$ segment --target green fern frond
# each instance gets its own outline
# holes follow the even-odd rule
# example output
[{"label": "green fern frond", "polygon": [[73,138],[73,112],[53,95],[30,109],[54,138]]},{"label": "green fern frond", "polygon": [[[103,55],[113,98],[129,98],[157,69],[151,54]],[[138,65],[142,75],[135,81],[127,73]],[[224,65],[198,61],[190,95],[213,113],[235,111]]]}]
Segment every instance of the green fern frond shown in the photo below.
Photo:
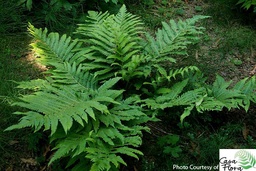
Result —
[{"label": "green fern frond", "polygon": [[[114,106],[110,111],[111,113],[117,117],[122,121],[133,121],[137,119],[142,119],[142,118],[147,116],[144,112],[141,111],[141,107],[138,105],[135,104],[140,102],[140,101],[139,97],[135,96],[137,97],[131,97],[123,101],[118,105]],[[146,117],[148,118],[150,117]]]},{"label": "green fern frond", "polygon": [[122,143],[120,144],[124,144],[124,137],[118,130],[114,128],[108,127],[109,128],[104,128],[100,129],[97,133],[97,136],[101,138],[107,143],[110,145],[114,145],[116,143],[112,142],[116,139]]},{"label": "green fern frond", "polygon": [[[62,124],[65,131],[66,132],[70,129],[72,125],[72,121],[73,121],[71,113],[73,113],[74,108],[81,109],[83,101],[81,99],[79,103],[78,98],[71,93],[68,93],[67,88],[65,91],[55,90],[56,91],[46,92],[37,92],[31,95],[27,95],[21,98],[22,101],[14,103],[14,105],[17,105],[28,109],[37,113],[38,114],[44,116],[41,119],[44,124],[39,127],[37,123],[39,119],[35,116],[31,116],[31,113],[25,113],[23,114],[30,118],[29,122],[33,125],[37,126],[39,130],[43,125],[45,126],[45,130],[47,130],[51,128],[51,134],[53,134],[56,130],[59,122]],[[82,117],[87,123],[87,118],[83,115],[86,115],[80,111],[80,113],[76,113]],[[80,123],[82,123],[81,120]]]},{"label": "green fern frond", "polygon": [[190,115],[191,111],[196,107],[198,109],[207,95],[207,93],[206,89],[202,87],[200,88],[187,91],[184,91],[184,89],[187,85],[188,83],[188,79],[187,79],[180,82],[176,83],[170,88],[162,88],[161,92],[163,92],[161,96],[155,97],[155,99],[149,98],[145,100],[142,101],[146,103],[144,104],[154,110],[160,109],[162,110],[167,108],[171,108],[177,106],[182,106],[184,107],[184,111],[181,115],[180,119],[182,123],[185,118]]},{"label": "green fern frond", "polygon": [[132,148],[126,147],[122,147],[115,149],[114,153],[118,153],[125,154],[129,156],[133,157],[137,159],[139,159],[138,156],[138,155],[142,155],[144,154],[140,151]]},{"label": "green fern frond", "polygon": [[52,149],[56,151],[53,156],[50,160],[49,164],[50,164],[64,156],[71,153],[72,155],[72,157],[74,157],[84,152],[87,145],[91,140],[90,135],[88,132],[85,131],[79,134],[75,133],[72,133],[66,138],[57,142],[57,145]]},{"label": "green fern frond", "polygon": [[[113,170],[112,166],[115,166],[115,168],[118,168],[120,164],[126,165],[126,163],[124,161],[118,154],[123,154],[122,152],[124,151],[120,150],[116,150],[122,148],[120,147],[112,148],[112,149],[106,146],[102,146],[101,143],[103,142],[99,141],[98,144],[94,144],[97,145],[94,147],[90,147],[86,148],[87,153],[86,158],[90,159],[93,163],[91,169],[91,171],[109,170],[112,168]],[[137,150],[133,150],[136,152],[137,152]],[[130,151],[132,151],[131,149]]]},{"label": "green fern frond", "polygon": [[[121,157],[114,154],[111,154],[109,155],[105,158],[101,158],[101,160],[100,161],[96,160],[93,164],[90,170],[91,171],[104,171],[104,170],[108,171],[112,169],[113,170],[115,169],[112,167],[112,163],[117,169],[119,167],[120,163],[124,165],[127,165]],[[92,156],[87,155],[88,158],[91,158]]]},{"label": "green fern frond", "polygon": [[234,107],[238,108],[240,104],[242,104],[243,99],[245,96],[245,95],[241,93],[241,91],[234,89],[229,88],[231,83],[231,81],[227,82],[221,77],[217,75],[215,82],[213,84],[210,94],[210,96],[214,97],[214,100],[221,102],[223,105],[223,107],[228,107],[226,108],[230,109],[233,107]]},{"label": "green fern frond", "polygon": [[14,82],[18,84],[17,88],[24,89],[28,89],[36,91],[36,90],[40,90],[45,89],[49,86],[50,86],[48,81],[47,80],[37,79],[36,80],[24,81],[18,82]]},{"label": "green fern frond", "polygon": [[182,93],[185,87],[188,83],[188,79],[175,83],[171,88],[165,89],[164,94],[155,98],[155,100],[149,98],[143,101],[145,102],[148,107],[149,105],[152,109],[156,109],[158,108],[163,109],[169,107],[177,106],[182,105],[188,105],[195,102],[199,97],[198,97],[202,90],[193,90]]},{"label": "green fern frond", "polygon": [[[14,114],[18,115],[22,115],[24,116],[20,119],[19,124],[13,125],[5,129],[5,131],[11,131],[9,130],[19,129],[27,127],[34,127],[35,131],[35,132],[39,130],[44,124],[44,119],[42,115],[37,112],[29,111],[27,112],[15,112]],[[34,120],[34,122],[31,122],[31,120]]]},{"label": "green fern frond", "polygon": [[249,78],[245,78],[240,81],[237,83],[236,84],[233,88],[233,89],[238,90],[243,94],[247,97],[243,99],[243,105],[242,105],[247,112],[248,110],[250,105],[250,101],[251,101],[255,103],[256,103],[256,80],[254,75],[253,77]]},{"label": "green fern frond", "polygon": [[184,119],[191,114],[191,112],[194,107],[193,105],[190,106],[185,108],[184,111],[180,117],[180,122],[183,123]]},{"label": "green fern frond", "polygon": [[197,106],[198,111],[211,110],[216,110],[220,111],[224,108],[232,109],[230,108],[237,108],[242,107],[247,111],[250,105],[250,101],[255,101],[255,78],[246,78],[242,80],[235,84],[233,88],[229,85],[231,85],[231,81],[227,82],[221,77],[217,76],[215,81],[211,87],[209,87],[207,94],[204,98],[202,102],[199,106]]},{"label": "green fern frond", "polygon": [[[182,21],[175,22],[175,21],[170,19],[169,24],[165,22],[162,22],[163,28],[158,30],[156,33],[156,38],[154,38],[149,34],[147,32],[146,36],[149,43],[148,44],[145,49],[147,53],[151,54],[154,58],[158,60],[158,62],[161,61],[169,60],[170,56],[168,55],[172,54],[179,55],[183,55],[187,54],[186,49],[188,45],[194,43],[198,41],[198,34],[202,34],[201,30],[204,28],[195,26],[196,22],[202,19],[209,18],[206,16],[194,16],[193,18]],[[165,56],[169,56],[168,58]]]},{"label": "green fern frond", "polygon": [[[62,89],[57,89],[52,87],[48,87],[47,91],[40,91],[33,93],[35,94],[27,95],[22,97],[20,102],[14,103],[14,104],[28,109],[35,112],[43,116],[44,120],[41,122],[45,125],[45,130],[51,128],[51,134],[54,134],[57,128],[59,122],[61,123],[66,133],[71,128],[73,120],[77,121],[77,122],[83,126],[83,121],[88,122],[89,117],[95,120],[95,111],[99,111],[99,112],[108,114],[109,112],[107,106],[101,103],[104,102],[118,104],[114,99],[100,95],[99,98],[94,94],[92,95],[96,97],[94,99],[90,99],[90,94],[86,91],[87,94],[78,92],[69,87],[66,87]],[[38,131],[43,125],[38,126],[37,120],[35,120],[36,117],[31,116],[31,113],[22,113],[25,115],[29,115],[31,125],[36,125]],[[106,92],[108,87],[105,87]],[[26,121],[29,119],[25,117]]]},{"label": "green fern frond", "polygon": [[177,75],[181,75],[183,78],[185,74],[189,74],[190,72],[190,74],[194,72],[198,72],[201,71],[197,68],[199,67],[193,66],[186,66],[188,67],[184,67],[177,69],[173,69],[169,71],[168,80],[170,80],[172,78],[176,79]]},{"label": "green fern frond", "polygon": [[164,95],[160,96],[157,97],[156,100],[157,103],[163,103],[167,101],[173,100],[173,99],[177,98],[178,95],[182,92],[184,88],[188,83],[188,79],[186,79],[182,81],[174,84],[170,89],[169,87],[170,93],[164,93]]},{"label": "green fern frond", "polygon": [[41,57],[37,59],[39,60],[41,64],[48,66],[48,65],[53,66],[58,68],[61,63],[62,65],[62,62],[67,62],[71,60],[76,61],[79,65],[78,61],[82,61],[78,58],[84,57],[80,54],[78,54],[72,51],[75,49],[80,48],[82,44],[80,43],[76,40],[73,41],[71,38],[64,35],[60,37],[58,33],[49,33],[48,35],[48,31],[47,29],[41,30],[43,29],[36,29],[33,25],[29,24],[29,30],[30,34],[34,36],[34,38],[38,41],[36,41],[30,45],[35,49],[35,52]]},{"label": "green fern frond", "polygon": [[188,91],[187,91],[179,96],[174,102],[174,103],[177,107],[179,105],[194,104],[194,105],[202,100],[202,99],[207,93],[206,94],[206,89],[202,87],[197,89],[196,89]]},{"label": "green fern frond", "polygon": [[130,146],[128,145],[132,145],[134,147],[139,147],[142,143],[142,138],[139,136],[131,136],[129,137],[125,137],[124,142],[124,144]]},{"label": "green fern frond", "polygon": [[87,60],[87,64],[84,64],[84,69],[95,72],[101,80],[112,77],[116,75],[124,75],[123,71],[127,72],[127,64],[134,58],[133,56],[137,54],[141,51],[141,47],[138,42],[142,39],[137,35],[142,33],[141,20],[137,17],[127,12],[126,7],[123,5],[117,15],[111,15],[107,13],[100,13],[90,12],[88,18],[85,22],[85,24],[80,24],[78,28],[76,33],[77,33],[83,36],[80,41],[85,43],[85,45],[89,45],[94,55],[88,56],[86,60]]},{"label": "green fern frond", "polygon": [[154,77],[150,76],[150,82],[145,82],[142,84],[147,85],[151,85],[154,89],[154,91],[158,94],[164,94],[171,91],[170,89],[165,87],[164,85],[168,85],[172,83],[172,81],[173,81],[177,82],[178,78],[184,79],[188,79],[187,78],[191,80],[191,75],[194,75],[196,78],[196,74],[200,74],[200,70],[195,66],[190,66],[184,67],[177,69],[173,69],[169,70],[169,72],[163,67],[157,64],[155,64],[152,66],[156,68],[155,75]]},{"label": "green fern frond", "polygon": [[59,86],[68,85],[77,90],[78,91],[90,90],[90,89],[94,90],[96,89],[98,85],[98,81],[92,73],[86,72],[82,69],[82,65],[77,66],[76,62],[75,62],[72,64],[65,62],[64,61],[63,66],[61,69],[55,69],[48,72],[49,73],[51,74],[50,79],[51,77],[51,84],[53,84],[55,86]]},{"label": "green fern frond", "polygon": [[108,90],[108,89],[113,87],[121,78],[119,77],[114,78],[110,79],[107,81],[102,85],[98,88],[98,91],[103,92]]}]

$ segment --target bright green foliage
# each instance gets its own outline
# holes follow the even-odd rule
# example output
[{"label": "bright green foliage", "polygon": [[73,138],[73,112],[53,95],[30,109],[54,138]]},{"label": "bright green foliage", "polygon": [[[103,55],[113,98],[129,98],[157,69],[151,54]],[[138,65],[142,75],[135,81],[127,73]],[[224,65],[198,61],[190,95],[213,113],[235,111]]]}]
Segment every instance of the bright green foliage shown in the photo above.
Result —
[{"label": "bright green foliage", "polygon": [[139,18],[129,13],[127,13],[126,8],[122,7],[116,17],[115,15],[111,15],[107,12],[103,13],[89,12],[89,16],[84,24],[80,24],[77,30],[77,34],[82,35],[81,41],[91,46],[90,48],[93,54],[87,57],[86,61],[83,65],[84,69],[94,72],[99,77],[100,81],[117,75],[122,76],[125,80],[129,80],[134,71],[142,61],[144,57],[140,55],[142,48],[139,42],[143,39],[137,35],[144,33],[142,31],[142,24]]},{"label": "bright green foliage", "polygon": [[165,60],[169,60],[173,62],[172,58],[169,59],[167,58],[170,54],[175,55],[185,55],[187,54],[186,49],[189,44],[191,44],[195,43],[199,40],[198,35],[203,33],[202,32],[203,28],[195,26],[195,23],[202,19],[209,18],[206,16],[201,16],[199,15],[185,21],[180,20],[176,23],[174,20],[170,20],[168,25],[166,22],[162,22],[163,28],[158,30],[156,33],[156,38],[153,37],[148,34],[146,34],[149,43],[147,45],[145,49],[146,49],[147,53],[151,54],[155,58],[156,62],[162,61]]},{"label": "bright green foliage", "polygon": [[[83,64],[86,70],[93,71],[98,76],[100,80],[113,77],[114,76],[121,76],[124,80],[129,81],[133,78],[138,77],[149,77],[155,69],[163,68],[159,64],[166,62],[175,62],[175,59],[169,55],[183,55],[187,54],[186,47],[190,44],[196,43],[198,39],[198,35],[203,33],[200,31],[204,28],[194,26],[196,22],[207,17],[203,16],[196,16],[190,19],[176,23],[172,20],[170,20],[170,24],[163,22],[163,28],[158,30],[155,38],[146,33],[147,40],[142,39],[143,29],[141,21],[139,18],[129,13],[127,13],[126,8],[122,7],[117,15],[111,15],[107,12],[103,13],[89,12],[89,16],[83,25],[80,23],[76,33],[81,36],[80,41],[84,42],[86,45],[90,45],[92,50],[92,55],[87,57],[85,65]],[[171,73],[170,78],[177,74],[175,73]],[[173,70],[169,72],[174,72]]]},{"label": "bright green foliage", "polygon": [[[124,5],[116,15],[111,15],[107,12],[103,13],[91,12],[85,22],[80,24],[76,32],[79,38],[74,40],[66,35],[61,36],[57,33],[48,33],[47,29],[37,29],[30,25],[29,30],[36,40],[32,47],[39,57],[38,61],[48,67],[46,80],[34,80],[27,82],[20,82],[18,88],[29,89],[33,93],[24,96],[18,101],[13,104],[26,108],[27,111],[14,113],[22,116],[18,124],[11,126],[6,130],[19,129],[25,127],[33,127],[35,131],[44,130],[50,130],[50,137],[55,153],[51,159],[50,163],[65,157],[70,158],[67,167],[76,170],[86,170],[97,171],[118,169],[120,164],[126,164],[120,155],[126,155],[136,158],[142,154],[137,148],[142,144],[142,131],[148,131],[148,127],[140,125],[150,120],[156,121],[155,117],[149,118],[174,107],[179,107],[184,110],[181,116],[181,122],[193,111],[221,110],[225,107],[229,109],[233,108],[242,107],[248,110],[251,101],[255,103],[255,77],[244,79],[237,83],[234,87],[230,87],[231,82],[227,82],[219,75],[213,85],[206,84],[205,79],[199,69],[193,65],[181,68],[170,68],[178,55],[186,55],[186,47],[198,41],[197,35],[202,34],[202,28],[195,26],[195,22],[208,17],[196,16],[188,20],[176,22],[172,20],[168,23],[163,22],[163,28],[156,31],[156,36],[152,36],[147,33],[144,40],[143,26],[139,18],[127,12]],[[181,150],[177,148],[172,149],[167,148],[166,153],[171,153],[176,157]]]},{"label": "bright green foliage", "polygon": [[256,87],[255,77],[249,78],[251,79],[246,78],[237,83],[233,88],[230,87],[231,81],[227,82],[221,77],[217,76],[216,81],[210,86],[205,84],[201,84],[200,87],[193,89],[190,88],[189,79],[184,79],[183,81],[175,83],[172,87],[168,88],[165,87],[158,89],[156,95],[151,98],[144,100],[145,104],[153,110],[170,108],[176,106],[184,106],[184,111],[180,118],[182,123],[185,117],[189,116],[192,110],[195,109],[199,112],[208,111],[220,111],[224,108],[228,108],[229,110],[232,108],[238,108],[243,107],[247,111],[250,105],[250,101],[256,102],[255,96],[256,97],[255,89]]},{"label": "bright green foliage", "polygon": [[207,91],[207,95],[203,100],[201,104],[197,108],[199,111],[204,110],[218,110],[220,111],[225,107],[229,109],[242,107],[247,111],[250,105],[250,101],[254,102],[255,104],[256,100],[256,95],[255,90],[256,86],[255,77],[250,78],[250,79],[246,78],[240,81],[233,86],[233,88],[230,88],[231,81],[227,82],[221,77],[217,76],[216,80],[213,85]]},{"label": "bright green foliage", "polygon": [[[187,53],[186,49],[188,45],[196,43],[199,41],[198,35],[203,34],[202,29],[204,28],[195,26],[195,23],[202,19],[209,18],[206,16],[195,16],[192,18],[184,21],[180,21],[176,23],[174,20],[170,20],[169,24],[165,22],[162,22],[163,28],[158,30],[155,34],[157,36],[152,36],[148,33],[146,33],[146,41],[143,42],[144,52],[146,56],[143,65],[144,63],[141,73],[146,77],[150,78],[149,84],[153,85],[155,90],[161,88],[161,84],[160,86],[159,83],[165,84],[164,80],[171,81],[171,78],[176,78],[177,74],[182,76],[186,73],[194,72],[195,71],[199,71],[198,67],[193,66],[189,66],[184,68],[166,70],[164,67],[167,64],[176,63],[174,56],[181,55],[186,55]],[[137,82],[135,86],[140,87],[143,83]],[[152,73],[157,72],[154,74],[155,78],[152,77]],[[155,85],[158,84],[158,86]]]},{"label": "bright green foliage", "polygon": [[[87,164],[87,170],[110,170],[114,168],[118,168],[120,164],[126,164],[119,154],[123,154],[137,158],[142,153],[134,148],[141,146],[142,140],[141,141],[142,130],[149,130],[145,127],[139,125],[151,119],[142,112],[141,107],[137,105],[138,97],[132,96],[126,99],[122,99],[123,90],[114,90],[113,88],[120,78],[116,77],[105,81],[103,84],[99,84],[96,75],[90,73],[82,68],[83,57],[90,54],[83,50],[79,51],[74,49],[80,49],[81,44],[65,35],[61,36],[57,33],[52,33],[48,34],[47,30],[37,29],[30,25],[29,31],[36,39],[32,46],[37,54],[40,56],[39,61],[43,64],[49,67],[47,74],[46,80],[34,80],[27,82],[20,82],[18,88],[32,90],[32,94],[21,97],[19,101],[12,104],[26,108],[27,112],[16,112],[15,114],[23,116],[17,125],[10,126],[7,130],[19,129],[26,127],[33,127],[35,131],[44,130],[50,130],[51,134],[50,137],[56,151],[50,162],[51,163],[58,159],[66,156],[70,157],[70,163],[68,164],[72,169],[72,163],[81,160],[81,165]],[[80,165],[75,166],[80,168]]]},{"label": "bright green foliage", "polygon": [[[256,0],[240,0],[236,3],[238,4],[242,4],[242,7],[246,9],[247,10],[252,6],[256,6]],[[256,12],[255,9],[254,12]]]}]

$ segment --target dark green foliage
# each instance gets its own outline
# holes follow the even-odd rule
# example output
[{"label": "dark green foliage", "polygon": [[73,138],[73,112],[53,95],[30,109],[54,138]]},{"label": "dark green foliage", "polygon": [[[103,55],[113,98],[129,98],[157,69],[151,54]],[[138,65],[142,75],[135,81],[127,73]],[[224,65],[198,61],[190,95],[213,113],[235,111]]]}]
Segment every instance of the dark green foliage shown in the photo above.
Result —
[{"label": "dark green foliage", "polygon": [[[17,30],[15,30],[15,34],[1,34],[0,43],[1,43],[0,50],[0,78],[1,82],[0,89],[0,157],[0,170],[4,170],[10,166],[14,160],[20,160],[21,154],[20,150],[17,150],[16,145],[18,144],[10,145],[13,142],[19,142],[19,146],[25,144],[30,149],[34,149],[37,147],[38,139],[41,133],[34,135],[32,129],[24,129],[13,131],[10,135],[10,132],[3,132],[6,127],[10,126],[10,123],[15,123],[18,121],[19,117],[11,114],[18,110],[23,110],[19,107],[14,107],[9,105],[14,101],[18,99],[16,97],[27,92],[20,89],[16,89],[17,84],[13,80],[17,81],[26,80],[37,78],[41,76],[37,69],[33,67],[33,65],[24,61],[21,56],[27,51],[27,45],[31,40],[26,34],[16,33]],[[4,1],[7,3],[10,1]]]},{"label": "dark green foliage", "polygon": [[123,3],[123,0],[78,0],[36,0],[19,0],[16,4],[27,13],[30,22],[41,27],[46,26],[52,31],[56,31],[71,34],[75,30],[76,24],[79,20],[85,16],[88,10],[103,10],[101,11],[111,10],[117,12],[120,6],[118,3]]},{"label": "dark green foliage", "polygon": [[[51,0],[49,1],[41,0],[42,3],[49,3],[51,5],[58,6],[60,9],[60,7],[65,9],[66,10],[71,10],[72,6],[72,4],[67,0]],[[18,3],[26,8],[30,11],[32,9],[35,2],[32,1],[34,0],[19,0]],[[123,3],[123,0],[104,0],[106,3],[111,2],[117,4],[119,2]],[[80,0],[79,3],[84,3],[87,1],[85,0]],[[93,0],[95,1],[97,0]],[[73,2],[72,0],[71,2]],[[76,0],[75,1],[76,3]]]},{"label": "dark green foliage", "polygon": [[[46,25],[49,29],[61,31],[64,30],[67,32],[71,32],[71,30],[74,30],[75,20],[81,16],[82,14],[83,16],[83,11],[82,4],[83,6],[83,1],[72,1],[70,2],[66,0],[58,1],[60,0],[53,0],[49,1],[41,0],[35,3],[32,3],[32,0],[23,0],[20,2],[21,6],[22,6],[29,10],[29,16],[32,16],[31,20],[34,24],[42,26]],[[34,20],[34,16],[36,19],[38,20]]]},{"label": "dark green foliage", "polygon": [[165,135],[167,136],[163,136],[159,138],[158,139],[158,143],[156,143],[160,146],[159,147],[164,149],[163,152],[166,155],[170,155],[176,158],[179,157],[179,153],[183,152],[182,151],[182,149],[177,145],[179,141],[179,139],[180,139],[178,135]]},{"label": "dark green foliage", "polygon": [[0,33],[11,33],[20,31],[24,32],[26,28],[26,22],[24,22],[25,18],[23,14],[22,15],[23,11],[20,7],[18,7],[16,3],[17,3],[16,0],[11,0],[7,1],[1,0],[0,3],[0,10],[1,8],[0,15]]},{"label": "dark green foliage", "polygon": [[234,28],[235,27],[235,23],[241,23],[241,25],[246,25],[250,27],[255,27],[255,13],[253,13],[254,8],[253,7],[253,6],[247,10],[241,7],[243,3],[244,2],[249,3],[255,1],[253,0],[242,0],[240,1],[244,1],[239,4],[237,4],[239,0],[217,0],[213,1],[208,1],[210,6],[206,11],[208,15],[211,15],[214,20],[215,25],[220,25],[224,28],[226,27],[230,28]]},{"label": "dark green foliage", "polygon": [[256,4],[256,0],[240,0],[236,3],[242,5],[243,8],[247,10],[251,7],[254,6],[254,12],[256,12],[256,6],[255,8]]},{"label": "dark green foliage", "polygon": [[[155,36],[145,33],[140,19],[126,11],[126,7],[124,5],[115,16],[107,13],[89,11],[89,17],[78,27],[76,33],[80,39],[74,39],[66,35],[61,36],[57,33],[48,33],[47,29],[37,29],[30,25],[29,30],[36,40],[32,45],[39,58],[40,62],[48,67],[47,75],[45,79],[32,80],[27,82],[20,82],[18,88],[31,90],[31,94],[22,96],[14,105],[22,107],[28,110],[14,113],[22,116],[19,123],[6,129],[10,130],[31,127],[36,131],[49,131],[52,145],[55,152],[49,163],[66,158],[68,162],[66,167],[75,170],[112,170],[118,169],[121,164],[126,165],[121,155],[126,155],[136,158],[143,153],[137,149],[142,143],[142,131],[149,131],[147,127],[141,124],[151,121],[156,121],[155,116],[175,107],[179,107],[182,112],[180,118],[181,122],[194,111],[201,112],[212,110],[220,111],[224,108],[228,109],[241,107],[248,110],[251,101],[255,103],[255,77],[247,78],[230,87],[231,82],[227,82],[218,75],[213,85],[208,85],[199,69],[193,65],[181,68],[170,68],[176,61],[174,57],[187,54],[187,46],[198,42],[198,35],[203,34],[202,27],[195,26],[196,22],[207,17],[203,16],[196,16],[190,19],[176,22],[172,20],[162,23],[163,27],[156,32]],[[168,137],[159,141],[163,145],[175,145],[179,137]],[[177,157],[180,151],[178,147],[166,147],[165,152]]]}]

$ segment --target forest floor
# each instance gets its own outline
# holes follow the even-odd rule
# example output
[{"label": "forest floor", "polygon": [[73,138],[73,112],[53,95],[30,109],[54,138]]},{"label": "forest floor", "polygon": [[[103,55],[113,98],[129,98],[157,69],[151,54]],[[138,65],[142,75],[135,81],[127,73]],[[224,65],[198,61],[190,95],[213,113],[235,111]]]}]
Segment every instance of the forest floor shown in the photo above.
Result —
[{"label": "forest floor", "polygon": [[[177,0],[175,5],[171,4],[156,4],[149,9],[135,10],[144,20],[150,30],[156,30],[161,24],[162,20],[168,21],[170,19],[185,19],[190,18],[196,15],[206,15],[211,17],[199,23],[199,25],[205,27],[205,33],[201,38],[201,42],[194,46],[190,47],[188,56],[176,58],[178,66],[196,65],[208,78],[208,82],[213,82],[217,74],[234,83],[244,78],[255,75],[256,65],[256,23],[255,16],[250,18],[248,14],[238,7],[234,6],[235,2],[231,0],[225,1],[220,0],[210,1],[200,1],[192,0],[179,4]],[[256,136],[255,132],[256,128],[254,121],[256,118],[256,105],[252,104],[250,110],[246,112],[242,110],[236,110],[217,112],[209,112],[208,116],[202,115],[200,119],[196,116],[192,116],[189,121],[193,126],[190,125],[186,128],[181,130],[177,124],[178,121],[174,118],[162,117],[162,122],[149,124],[152,133],[145,136],[145,143],[142,148],[145,155],[138,170],[143,170],[151,171],[156,170],[167,171],[172,170],[173,164],[186,165],[190,164],[212,166],[218,164],[218,155],[219,149],[231,148],[255,148],[256,142],[255,143]],[[156,148],[159,144],[160,137],[171,135],[180,134],[180,142],[179,146],[183,148],[180,156],[176,158],[170,155],[165,155],[162,149]],[[170,143],[165,146],[173,147]]]},{"label": "forest floor", "polygon": [[[195,15],[208,15],[212,18],[206,19],[199,24],[205,27],[205,33],[199,43],[189,48],[189,55],[185,57],[177,59],[177,65],[181,66],[194,65],[198,66],[209,78],[209,82],[213,81],[217,73],[228,80],[235,82],[241,79],[249,76],[255,74],[256,58],[256,27],[251,20],[244,21],[244,18],[238,17],[239,12],[237,8],[230,8],[230,4],[217,0],[216,2],[191,0],[186,3],[182,1],[162,3],[158,2],[152,5],[141,5],[136,2],[129,7],[131,12],[140,16],[146,24],[147,28],[152,31],[157,29],[163,20],[175,19],[179,18],[184,19],[192,17]],[[194,124],[188,124],[186,128],[180,130],[178,118],[168,118],[162,117],[162,122],[148,124],[153,133],[144,135],[144,143],[141,149],[145,154],[140,161],[132,160],[128,161],[128,167],[122,167],[121,170],[126,171],[153,171],[158,170],[164,171],[172,170],[172,164],[188,164],[209,165],[216,164],[218,157],[217,155],[220,148],[255,148],[256,142],[255,126],[256,114],[256,106],[254,103],[247,113],[241,110],[235,110],[209,113],[198,118],[198,116],[191,116],[189,121]],[[43,77],[41,73],[42,68],[38,68],[33,61],[33,55],[28,46],[31,40],[25,33],[19,34],[1,35],[0,41],[1,45],[0,50],[0,77],[2,82],[0,88],[0,131],[17,122],[19,119],[11,115],[17,108],[8,106],[16,97],[25,93],[19,90],[15,89],[16,84],[8,80],[23,81]],[[0,170],[7,171],[39,171],[53,170],[46,165],[51,154],[49,145],[37,139],[43,139],[43,135],[39,133],[33,134],[30,129],[26,129],[9,132],[0,133]],[[179,152],[179,157],[175,157],[168,155],[162,153],[163,149],[154,147],[159,146],[160,137],[168,135],[175,135],[177,134],[181,136],[177,146],[181,148],[183,152]]]}]

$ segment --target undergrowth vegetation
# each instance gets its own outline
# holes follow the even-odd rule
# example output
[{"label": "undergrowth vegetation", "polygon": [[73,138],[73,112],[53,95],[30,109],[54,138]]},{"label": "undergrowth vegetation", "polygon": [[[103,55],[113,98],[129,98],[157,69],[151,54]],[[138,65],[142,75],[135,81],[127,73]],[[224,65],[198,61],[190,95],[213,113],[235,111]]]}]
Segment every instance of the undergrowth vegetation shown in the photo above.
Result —
[{"label": "undergrowth vegetation", "polygon": [[[204,28],[197,25],[198,21],[207,20],[207,16],[198,15],[185,20],[176,20],[163,21],[160,28],[154,33],[147,32],[140,18],[128,12],[124,5],[116,15],[105,12],[98,12],[90,11],[85,21],[79,24],[72,37],[54,32],[49,33],[48,29],[37,29],[33,25],[29,25],[29,32],[35,38],[35,42],[31,44],[38,57],[38,62],[48,67],[45,79],[36,79],[29,81],[18,82],[18,88],[31,92],[22,96],[11,105],[26,108],[13,113],[21,117],[20,122],[7,128],[6,131],[28,127],[32,127],[35,132],[42,131],[49,135],[50,142],[54,153],[48,164],[58,168],[63,167],[69,170],[81,170],[81,168],[88,170],[118,170],[123,165],[127,165],[124,155],[138,159],[145,152],[139,148],[143,142],[143,135],[150,131],[147,123],[157,123],[159,119],[176,117],[179,127],[187,130],[191,129],[188,136],[194,144],[196,135],[192,131],[192,127],[186,119],[192,117],[204,116],[209,119],[208,112],[225,110],[229,111],[236,108],[242,108],[247,112],[251,104],[256,102],[255,87],[256,89],[255,76],[245,78],[233,84],[218,75],[211,85],[197,66],[176,67],[177,58],[188,54],[188,47],[200,42],[199,35],[204,35]],[[178,144],[181,137],[177,134],[158,138],[157,143],[163,151],[164,155],[178,158],[183,149]],[[211,141],[213,146],[220,143],[229,144],[228,138],[220,135],[210,137],[200,141],[206,144]],[[194,146],[194,157],[198,157],[199,153]],[[172,167],[169,165],[164,169]],[[209,163],[213,161],[209,158]],[[155,169],[153,165],[151,169]]]},{"label": "undergrowth vegetation", "polygon": [[[1,82],[0,91],[0,130],[6,129],[10,125],[7,123],[17,122],[19,118],[11,114],[17,110],[22,110],[18,107],[10,107],[10,103],[16,100],[17,96],[28,93],[27,91],[19,90],[15,88],[18,85],[13,81],[21,81],[33,79],[38,78],[42,76],[37,68],[33,67],[33,65],[25,60],[23,60],[24,56],[27,52],[28,49],[27,44],[32,40],[23,34],[14,36],[12,34],[7,36],[1,35],[0,42],[2,46],[0,48],[0,78]],[[0,131],[0,156],[1,156],[0,163],[0,170],[5,170],[10,163],[7,159],[13,158],[14,161],[19,161],[21,156],[19,151],[13,147],[18,143],[27,144],[26,148],[32,147],[36,152],[39,149],[35,149],[37,143],[39,139],[31,140],[38,134],[32,134],[32,131],[29,129],[22,130],[13,132],[13,135],[6,132]]]},{"label": "undergrowth vegetation", "polygon": [[12,0],[8,1],[0,1],[1,14],[0,19],[1,26],[0,27],[0,33],[7,33],[5,34],[21,31],[26,30],[26,23],[23,22],[25,18],[23,14],[24,10],[23,10],[16,5],[16,1],[15,0]]},{"label": "undergrowth vegetation", "polygon": [[[159,0],[92,0],[33,0],[5,1],[1,0],[0,29],[1,34],[0,61],[0,170],[39,170],[43,171],[60,170],[81,170],[166,171],[173,170],[173,165],[217,165],[219,161],[218,149],[255,148],[255,110],[256,36],[252,1],[224,0],[207,1]],[[251,6],[247,11],[240,7],[246,3]],[[28,21],[30,38],[25,34]],[[27,47],[31,43],[32,50]],[[127,5],[120,8],[124,2]]]},{"label": "undergrowth vegetation", "polygon": [[256,6],[255,8],[256,4],[256,1],[254,0],[240,0],[236,3],[239,4],[244,8],[247,10],[252,7],[253,7],[253,12],[255,12],[256,14]]}]

